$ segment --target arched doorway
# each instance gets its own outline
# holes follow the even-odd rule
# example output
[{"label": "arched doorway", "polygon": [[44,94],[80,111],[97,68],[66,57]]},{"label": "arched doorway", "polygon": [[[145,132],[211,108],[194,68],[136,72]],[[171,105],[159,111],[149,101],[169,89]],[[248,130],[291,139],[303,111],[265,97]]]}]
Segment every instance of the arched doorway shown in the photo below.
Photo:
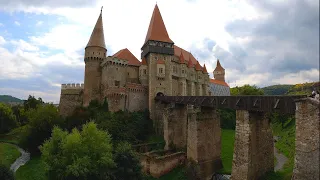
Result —
[{"label": "arched doorway", "polygon": [[155,95],[158,96],[163,96],[165,95],[161,92],[159,92]]}]

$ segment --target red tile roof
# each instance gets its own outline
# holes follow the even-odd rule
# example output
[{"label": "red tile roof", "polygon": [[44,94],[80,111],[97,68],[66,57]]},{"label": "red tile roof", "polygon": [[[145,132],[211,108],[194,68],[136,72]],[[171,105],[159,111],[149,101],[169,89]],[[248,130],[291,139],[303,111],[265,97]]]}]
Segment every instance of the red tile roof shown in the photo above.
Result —
[{"label": "red tile roof", "polygon": [[179,57],[180,63],[183,64],[185,63],[185,57],[184,59],[182,52]]},{"label": "red tile roof", "polygon": [[188,58],[188,62],[191,58],[191,60],[194,65],[197,64],[197,61],[191,53],[175,45],[174,46],[174,55],[178,57],[179,57],[181,53],[182,53],[182,54],[186,61]]},{"label": "red tile roof", "polygon": [[198,61],[197,62],[195,68],[197,71],[201,71],[202,69],[202,68]]},{"label": "red tile roof", "polygon": [[216,84],[229,87],[229,86],[226,82],[217,80],[215,79],[210,79],[210,83]]},{"label": "red tile roof", "polygon": [[214,71],[221,71],[225,70],[221,65],[219,60],[218,58],[216,67]]},{"label": "red tile roof", "polygon": [[149,40],[153,40],[172,43],[174,42],[170,39],[168,34],[164,23],[162,18],[161,14],[157,5],[156,4],[150,21],[150,22],[148,30],[145,41],[146,42]]},{"label": "red tile roof", "polygon": [[131,65],[138,66],[142,63],[126,48],[124,49],[123,49],[114,54],[113,57],[115,57],[121,59],[128,60],[128,64]]},{"label": "red tile roof", "polygon": [[188,63],[188,68],[190,68],[194,67],[194,66],[191,60],[189,60]]}]

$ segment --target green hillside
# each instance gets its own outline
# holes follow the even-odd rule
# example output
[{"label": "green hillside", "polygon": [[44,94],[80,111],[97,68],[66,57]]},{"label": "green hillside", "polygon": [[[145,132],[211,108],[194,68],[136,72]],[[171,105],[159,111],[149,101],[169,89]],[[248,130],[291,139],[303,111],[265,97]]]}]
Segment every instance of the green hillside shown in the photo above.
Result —
[{"label": "green hillside", "polygon": [[23,100],[17,98],[9,95],[0,95],[0,102],[7,103],[23,103]]},{"label": "green hillside", "polygon": [[319,82],[313,82],[309,83],[305,83],[292,85],[274,85],[261,88],[264,92],[265,95],[310,95],[312,91],[314,88],[319,90]]},{"label": "green hillside", "polygon": [[293,85],[271,85],[273,86],[268,86],[261,89],[263,90],[265,95],[282,95],[286,94],[289,90],[290,89],[295,86]]}]

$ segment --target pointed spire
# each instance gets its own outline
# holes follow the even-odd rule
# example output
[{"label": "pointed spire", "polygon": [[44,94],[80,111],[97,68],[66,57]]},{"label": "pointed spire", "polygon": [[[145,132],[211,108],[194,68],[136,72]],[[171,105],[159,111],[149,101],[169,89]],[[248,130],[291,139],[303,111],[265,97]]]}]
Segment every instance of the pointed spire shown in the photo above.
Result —
[{"label": "pointed spire", "polygon": [[225,70],[221,65],[219,60],[218,58],[216,67],[214,71],[224,71]]},{"label": "pointed spire", "polygon": [[207,73],[207,70],[205,64],[204,64],[203,68],[203,72],[206,73]]},{"label": "pointed spire", "polygon": [[146,59],[144,58],[143,57],[141,64],[142,65],[147,65]]},{"label": "pointed spire", "polygon": [[197,62],[195,68],[197,71],[201,71],[202,70],[201,66],[197,60]]},{"label": "pointed spire", "polygon": [[151,18],[147,34],[145,41],[146,42],[149,40],[153,40],[172,43],[174,42],[170,39],[168,34],[164,23],[158,7],[157,4],[156,4]]},{"label": "pointed spire", "polygon": [[102,16],[102,6],[101,11],[101,12],[97,21],[93,30],[90,38],[88,43],[86,47],[91,47],[93,46],[102,47],[106,49],[104,35],[103,27]]},{"label": "pointed spire", "polygon": [[185,59],[182,53],[182,50],[181,53],[179,57],[180,63],[183,64],[185,63]]}]

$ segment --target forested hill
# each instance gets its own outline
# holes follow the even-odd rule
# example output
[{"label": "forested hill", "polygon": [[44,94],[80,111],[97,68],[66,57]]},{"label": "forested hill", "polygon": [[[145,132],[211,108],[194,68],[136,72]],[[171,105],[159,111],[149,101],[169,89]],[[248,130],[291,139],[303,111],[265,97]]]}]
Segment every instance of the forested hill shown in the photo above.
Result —
[{"label": "forested hill", "polygon": [[305,94],[307,95],[311,94],[311,93],[313,89],[314,88],[319,90],[319,82],[313,82],[309,83],[305,83],[292,85],[276,85],[268,86],[261,89],[263,90],[265,95],[301,95]]},{"label": "forested hill", "polygon": [[23,100],[17,98],[9,95],[0,95],[0,102],[7,103],[23,103]]}]

